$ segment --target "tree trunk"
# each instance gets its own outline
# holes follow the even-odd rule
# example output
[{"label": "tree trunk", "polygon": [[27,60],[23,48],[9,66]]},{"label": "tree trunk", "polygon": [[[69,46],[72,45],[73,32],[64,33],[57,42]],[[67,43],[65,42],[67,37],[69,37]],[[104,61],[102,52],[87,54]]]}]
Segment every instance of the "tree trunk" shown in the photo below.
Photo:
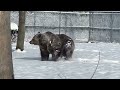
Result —
[{"label": "tree trunk", "polygon": [[0,79],[13,79],[14,78],[13,71],[12,54],[11,43],[11,38],[10,23],[10,12],[8,11],[0,11]]},{"label": "tree trunk", "polygon": [[24,45],[25,31],[25,15],[26,11],[19,11],[19,24],[18,33],[17,44],[16,49],[20,49],[22,52],[24,49]]}]

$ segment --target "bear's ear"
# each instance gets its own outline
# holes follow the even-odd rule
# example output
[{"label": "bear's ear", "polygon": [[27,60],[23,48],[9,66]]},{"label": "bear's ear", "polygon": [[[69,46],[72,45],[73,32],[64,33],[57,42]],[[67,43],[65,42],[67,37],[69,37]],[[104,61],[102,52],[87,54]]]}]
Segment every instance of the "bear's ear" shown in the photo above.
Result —
[{"label": "bear's ear", "polygon": [[40,32],[37,33],[40,34]]},{"label": "bear's ear", "polygon": [[41,38],[41,35],[43,34],[38,34],[38,38]]}]

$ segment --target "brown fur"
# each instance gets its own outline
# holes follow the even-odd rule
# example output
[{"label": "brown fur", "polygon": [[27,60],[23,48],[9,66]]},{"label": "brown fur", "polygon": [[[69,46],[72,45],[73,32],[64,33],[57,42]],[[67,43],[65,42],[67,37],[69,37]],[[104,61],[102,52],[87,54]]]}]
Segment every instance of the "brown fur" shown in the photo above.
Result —
[{"label": "brown fur", "polygon": [[72,57],[75,47],[74,41],[72,40],[73,39],[68,36],[64,34],[57,34],[61,40],[62,45],[61,48],[62,46],[61,51],[61,57],[65,57],[66,60],[70,58],[72,58]]},{"label": "brown fur", "polygon": [[40,33],[36,34],[32,39],[30,42],[30,44],[39,45],[41,54],[41,59],[44,60],[48,60],[49,58],[49,54],[52,54],[52,60],[56,61],[60,55],[58,54],[60,54],[61,46],[61,42],[59,37],[51,32],[46,32],[42,34]]}]

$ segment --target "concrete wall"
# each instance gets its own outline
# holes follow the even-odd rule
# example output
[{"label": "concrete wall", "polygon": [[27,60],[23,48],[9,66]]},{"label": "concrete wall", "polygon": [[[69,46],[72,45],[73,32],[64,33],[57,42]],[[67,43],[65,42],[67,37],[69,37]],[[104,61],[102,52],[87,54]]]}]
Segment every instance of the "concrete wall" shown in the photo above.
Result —
[{"label": "concrete wall", "polygon": [[101,13],[97,14],[93,13],[90,18],[91,18],[90,26],[92,27],[91,29],[90,40],[93,41],[108,42],[120,42],[120,36],[119,38],[120,32],[119,34],[120,26],[120,13]]},{"label": "concrete wall", "polygon": [[[27,13],[26,18],[26,25],[25,23],[26,29],[26,37],[27,39],[33,36],[39,31],[43,33],[43,32],[50,31],[57,34],[60,33],[58,32],[66,34],[71,37],[76,41],[81,42],[78,40],[86,41],[86,40],[88,37],[88,30],[87,30],[83,28],[76,28],[81,26],[84,27],[89,26],[89,15],[81,14],[83,15],[71,13],[70,14],[68,13],[61,13],[61,17],[59,14],[60,13],[50,12],[52,13],[48,12],[36,12],[34,13]],[[12,12],[11,15],[11,22],[15,22],[14,23],[18,24],[18,19],[19,17],[18,12]],[[61,27],[59,32],[59,25],[60,23],[60,27]],[[70,28],[72,27],[77,27],[75,28]],[[81,13],[83,13],[82,11]]]},{"label": "concrete wall", "polygon": [[[26,40],[27,40],[33,37],[38,31],[44,33],[42,32],[50,31],[57,34],[60,33],[58,32],[66,34],[71,37],[76,41],[74,42],[88,42],[88,40],[96,42],[96,41],[101,42],[120,42],[120,36],[119,38],[120,32],[119,30],[120,26],[120,14],[114,13],[110,14],[106,13],[101,13],[97,14],[93,13],[94,14],[89,14],[89,12],[65,13],[61,13],[61,17],[59,13],[55,12],[43,12],[37,11],[39,12],[27,13],[26,18]],[[11,22],[18,24],[18,12],[12,12],[11,15]],[[59,26],[61,27],[59,30]]]}]

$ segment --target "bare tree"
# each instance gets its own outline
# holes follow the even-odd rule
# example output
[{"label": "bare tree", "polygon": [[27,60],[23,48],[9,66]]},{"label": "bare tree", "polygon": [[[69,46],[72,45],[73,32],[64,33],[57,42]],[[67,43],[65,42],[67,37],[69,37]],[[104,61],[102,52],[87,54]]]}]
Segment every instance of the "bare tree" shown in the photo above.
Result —
[{"label": "bare tree", "polygon": [[11,34],[10,29],[10,11],[0,11],[0,79],[13,79],[14,78],[13,71],[12,55],[11,42],[11,36],[10,32]]},{"label": "bare tree", "polygon": [[25,19],[26,11],[19,11],[19,24],[18,33],[17,44],[16,49],[20,49],[22,52],[24,49],[24,45],[25,31]]}]

